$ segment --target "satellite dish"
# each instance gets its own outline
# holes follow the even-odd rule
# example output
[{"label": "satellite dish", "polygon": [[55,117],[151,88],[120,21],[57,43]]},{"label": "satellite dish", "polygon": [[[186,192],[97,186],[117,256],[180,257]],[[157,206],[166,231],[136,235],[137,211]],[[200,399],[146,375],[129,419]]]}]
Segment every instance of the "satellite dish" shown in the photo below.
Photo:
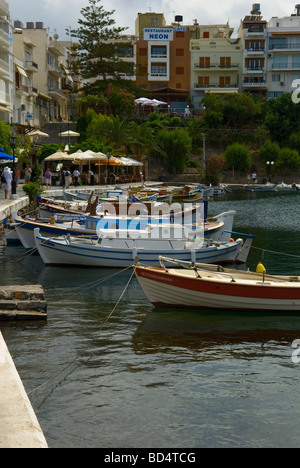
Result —
[{"label": "satellite dish", "polygon": [[54,36],[53,37],[56,42],[59,38],[59,35],[58,34],[54,34]]}]

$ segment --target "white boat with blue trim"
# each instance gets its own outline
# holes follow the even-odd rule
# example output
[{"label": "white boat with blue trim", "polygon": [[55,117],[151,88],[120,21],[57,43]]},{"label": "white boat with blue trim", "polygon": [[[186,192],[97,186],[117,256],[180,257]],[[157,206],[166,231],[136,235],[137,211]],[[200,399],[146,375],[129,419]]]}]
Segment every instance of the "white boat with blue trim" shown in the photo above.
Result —
[{"label": "white boat with blue trim", "polygon": [[[38,228],[34,230],[35,241],[37,249],[45,265],[50,265],[92,267],[127,267],[133,264],[137,256],[140,261],[154,266],[159,265],[159,256],[171,256],[177,260],[206,263],[244,263],[247,258],[252,241],[255,236],[248,235],[245,244],[241,238],[227,242],[206,240],[201,236],[188,239],[182,235],[177,236],[175,230],[180,230],[180,225],[175,229],[171,226],[167,234],[165,226],[149,227],[139,232],[139,237],[135,238],[137,231],[118,233],[114,230],[107,231],[104,236],[97,239],[66,236],[49,238],[41,235]],[[153,237],[153,229],[158,230]]]}]

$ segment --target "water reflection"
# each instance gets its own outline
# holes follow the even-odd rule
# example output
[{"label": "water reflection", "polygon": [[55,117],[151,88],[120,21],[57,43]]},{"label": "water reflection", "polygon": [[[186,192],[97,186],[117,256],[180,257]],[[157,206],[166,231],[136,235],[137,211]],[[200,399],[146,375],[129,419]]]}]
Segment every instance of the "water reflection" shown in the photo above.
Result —
[{"label": "water reflection", "polygon": [[[281,315],[254,314],[239,312],[226,314],[219,311],[203,312],[192,312],[188,310],[175,311],[158,309],[154,309],[145,316],[143,321],[134,334],[132,342],[134,351],[141,354],[156,353],[169,353],[180,349],[199,352],[199,358],[205,360],[213,357],[224,358],[224,346],[230,345],[259,344],[262,349],[271,342],[290,346],[294,339],[300,338],[300,316],[288,317]],[[213,356],[210,351],[214,351]]]}]

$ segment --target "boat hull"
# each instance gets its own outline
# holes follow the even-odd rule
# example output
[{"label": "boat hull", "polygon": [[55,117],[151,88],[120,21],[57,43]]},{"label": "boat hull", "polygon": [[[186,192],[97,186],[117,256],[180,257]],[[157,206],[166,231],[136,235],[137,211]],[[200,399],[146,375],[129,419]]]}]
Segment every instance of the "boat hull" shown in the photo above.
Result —
[{"label": "boat hull", "polygon": [[168,272],[161,268],[158,269],[136,266],[135,269],[136,276],[141,287],[148,300],[156,307],[162,307],[202,309],[218,309],[230,311],[253,311],[286,312],[300,312],[300,289],[299,284],[289,287],[283,287],[259,280],[253,285],[239,284],[232,282],[223,282],[203,279],[196,277],[195,272],[193,277],[184,278],[184,276]]},{"label": "boat hull", "polygon": [[113,239],[106,239],[100,244],[88,239],[56,238],[49,238],[41,236],[38,229],[35,229],[34,234],[37,249],[45,265],[76,266],[87,267],[114,267],[118,268],[131,266],[137,258],[142,262],[152,265],[159,265],[159,257],[170,255],[174,258],[180,261],[208,263],[234,263],[238,257],[241,246],[241,242],[234,242],[229,244],[215,245],[192,250],[184,248],[185,241],[166,240],[164,241],[158,240],[151,241],[126,239],[117,240]]}]

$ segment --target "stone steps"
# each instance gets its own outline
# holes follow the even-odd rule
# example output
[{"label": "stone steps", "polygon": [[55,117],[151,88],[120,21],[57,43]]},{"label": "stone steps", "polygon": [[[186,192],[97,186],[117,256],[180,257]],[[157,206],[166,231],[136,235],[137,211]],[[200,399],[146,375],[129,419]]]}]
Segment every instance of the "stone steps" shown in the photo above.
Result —
[{"label": "stone steps", "polygon": [[39,320],[47,318],[47,304],[42,286],[38,285],[27,285],[23,286],[0,286],[0,320]]}]

